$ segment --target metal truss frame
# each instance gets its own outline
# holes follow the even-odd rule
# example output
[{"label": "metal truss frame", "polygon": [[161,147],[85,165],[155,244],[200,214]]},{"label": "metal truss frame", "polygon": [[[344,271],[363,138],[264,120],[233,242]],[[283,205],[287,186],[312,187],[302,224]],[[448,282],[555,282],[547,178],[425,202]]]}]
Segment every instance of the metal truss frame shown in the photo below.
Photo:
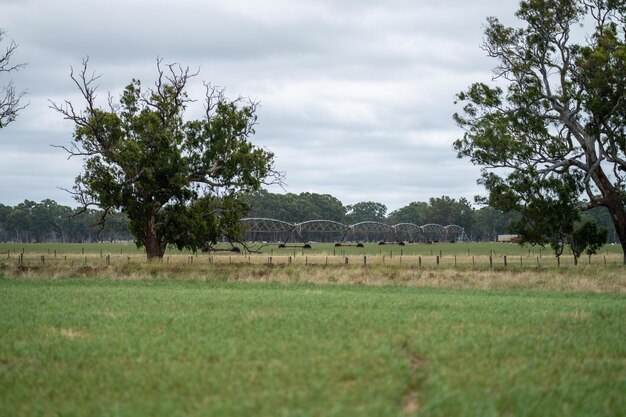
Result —
[{"label": "metal truss frame", "polygon": [[461,241],[467,239],[463,227],[456,225],[443,226],[438,224],[428,224],[420,226],[412,223],[401,223],[394,225],[389,225],[381,222],[371,221],[360,222],[352,225],[347,225],[336,221],[320,219],[296,223],[291,223],[275,219],[265,218],[245,218],[240,221],[246,226],[247,232],[253,241],[259,236],[277,238],[284,243],[298,238],[305,242],[309,241],[311,237],[324,235],[329,236],[334,235],[335,241],[339,243],[344,242],[347,238],[359,242],[363,241],[378,240],[383,242],[391,239],[397,242],[420,242]]}]

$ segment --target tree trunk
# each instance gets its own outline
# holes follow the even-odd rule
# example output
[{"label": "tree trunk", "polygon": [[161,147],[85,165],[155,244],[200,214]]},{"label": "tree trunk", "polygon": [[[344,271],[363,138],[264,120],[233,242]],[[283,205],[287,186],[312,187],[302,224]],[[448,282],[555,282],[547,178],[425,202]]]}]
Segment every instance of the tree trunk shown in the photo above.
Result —
[{"label": "tree trunk", "polygon": [[618,195],[616,199],[610,199],[607,207],[612,218],[616,233],[620,241],[624,255],[623,258],[623,262],[626,266],[626,211],[622,202]]},{"label": "tree trunk", "polygon": [[612,221],[614,225],[616,233],[620,241],[623,252],[623,262],[626,266],[626,211],[624,203],[620,194],[612,185],[601,169],[598,169],[599,180],[597,184],[606,202],[606,206],[611,216]]},{"label": "tree trunk", "polygon": [[144,244],[146,249],[146,253],[148,261],[158,261],[162,259],[166,248],[166,243],[162,241],[156,232],[155,225],[156,221],[155,217],[151,217],[148,221],[144,231]]}]

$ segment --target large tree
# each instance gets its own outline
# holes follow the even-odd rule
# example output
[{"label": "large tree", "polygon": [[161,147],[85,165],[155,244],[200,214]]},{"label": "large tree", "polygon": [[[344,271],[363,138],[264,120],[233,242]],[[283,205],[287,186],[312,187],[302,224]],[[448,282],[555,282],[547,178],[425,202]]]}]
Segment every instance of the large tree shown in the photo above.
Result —
[{"label": "large tree", "polygon": [[80,72],[71,71],[71,78],[83,96],[85,108],[80,112],[70,101],[50,106],[76,125],[72,145],[63,147],[70,155],[84,158],[84,172],[77,177],[72,192],[76,200],[85,207],[94,205],[103,208],[105,215],[116,208],[128,216],[130,229],[138,245],[145,246],[148,260],[161,259],[168,244],[195,250],[215,243],[223,236],[237,238],[242,232],[239,220],[246,210],[245,194],[259,189],[264,181],[278,178],[272,167],[274,154],[253,145],[249,139],[254,133],[257,118],[255,102],[243,99],[228,100],[220,89],[205,84],[204,113],[202,119],[185,121],[185,109],[191,101],[186,92],[189,80],[197,74],[178,65],[164,65],[157,59],[157,77],[153,87],[144,89],[139,80],[133,80],[123,91],[117,105],[110,96],[106,109],[97,105],[96,84],[99,77],[88,71],[88,63],[86,59]]},{"label": "large tree", "polygon": [[[25,107],[22,100],[27,92],[17,90],[11,79],[5,84],[0,85],[0,128],[4,127],[16,119],[17,113]],[[13,56],[18,46],[14,41],[10,41],[8,45],[4,48],[4,51],[0,51],[0,74],[15,72],[24,67],[25,63],[12,63]],[[4,40],[6,32],[0,28],[0,44]]]},{"label": "large tree", "polygon": [[474,211],[469,201],[464,198],[458,200],[445,196],[429,199],[429,204],[426,208],[423,219],[424,223],[431,223],[443,225],[459,225],[469,230],[473,223],[473,219]]},{"label": "large tree", "polygon": [[[490,192],[489,203],[494,207],[505,210],[513,209],[520,212],[522,231],[540,223],[545,215],[567,218],[571,222],[578,222],[578,212],[601,206],[608,208],[626,256],[626,218],[624,185],[626,166],[626,104],[625,99],[626,77],[626,0],[523,0],[516,14],[522,24],[518,27],[507,27],[496,18],[488,18],[483,49],[498,62],[495,72],[495,86],[477,82],[457,97],[464,105],[462,113],[455,115],[456,122],[466,130],[463,138],[454,143],[460,157],[469,157],[474,163],[484,167],[481,181]],[[562,210],[563,215],[544,212],[547,207]]]},{"label": "large tree", "polygon": [[355,224],[361,222],[368,221],[385,222],[386,218],[387,207],[383,204],[378,202],[366,201],[368,202],[360,202],[346,206],[347,212],[345,219],[350,224]]},{"label": "large tree", "polygon": [[428,203],[424,202],[412,202],[405,206],[400,208],[390,213],[387,218],[387,222],[393,225],[401,223],[412,223],[418,225],[423,225],[426,211],[428,210]]},{"label": "large tree", "polygon": [[298,223],[309,220],[315,220],[322,219],[343,222],[346,210],[341,202],[336,198],[330,195],[305,192],[298,194],[289,193],[285,194],[279,194],[271,193],[265,190],[261,190],[250,194],[247,201],[250,206],[249,217],[270,218],[293,223]]}]

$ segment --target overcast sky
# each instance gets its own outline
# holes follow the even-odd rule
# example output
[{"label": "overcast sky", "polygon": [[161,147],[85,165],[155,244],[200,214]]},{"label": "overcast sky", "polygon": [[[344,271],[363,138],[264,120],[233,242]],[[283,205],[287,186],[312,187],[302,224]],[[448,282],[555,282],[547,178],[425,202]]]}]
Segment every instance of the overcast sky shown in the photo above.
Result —
[{"label": "overcast sky", "polygon": [[[0,131],[0,203],[14,205],[26,199],[38,201],[49,197],[64,205],[75,205],[69,195],[56,187],[70,188],[81,167],[81,160],[68,160],[63,151],[48,145],[70,143],[72,125],[48,107],[48,99],[59,102],[67,98],[82,105],[69,78],[69,66],[79,67],[83,58],[89,55],[91,68],[102,75],[99,92],[104,99],[108,90],[116,96],[133,77],[148,83],[154,81],[156,57],[200,69],[200,75],[191,86],[189,95],[202,98],[202,79],[225,87],[228,97],[245,96],[260,100],[259,123],[253,142],[276,153],[276,167],[286,173],[286,191],[296,193],[307,191],[334,195],[347,205],[360,201],[377,201],[387,205],[390,212],[411,202],[444,195],[471,199],[484,191],[475,183],[480,171],[468,161],[457,159],[451,143],[463,134],[452,120],[454,95],[476,81],[490,81],[493,63],[480,48],[486,16],[494,15],[511,24],[518,0],[380,0],[106,0],[0,0],[0,25],[19,45],[14,62],[27,62],[27,67],[11,77],[18,88],[27,89],[29,105],[14,122]],[[5,84],[9,78],[2,74],[0,84]],[[189,117],[199,116],[191,109]]]}]

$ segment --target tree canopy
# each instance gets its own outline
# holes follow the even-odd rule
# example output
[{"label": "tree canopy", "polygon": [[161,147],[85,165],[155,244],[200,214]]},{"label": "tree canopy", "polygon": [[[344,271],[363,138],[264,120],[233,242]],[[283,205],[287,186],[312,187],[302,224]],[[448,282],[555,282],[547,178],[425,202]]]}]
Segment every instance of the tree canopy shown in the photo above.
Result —
[{"label": "tree canopy", "polygon": [[386,218],[387,207],[383,204],[378,202],[366,201],[368,202],[360,202],[347,206],[346,221],[351,224],[354,224],[365,221],[370,221],[385,222]]},{"label": "tree canopy", "polygon": [[261,190],[249,195],[248,200],[250,207],[247,217],[259,217],[271,218],[293,223],[298,223],[303,221],[324,219],[339,222],[343,222],[345,218],[346,209],[341,202],[337,198],[327,194],[320,194],[307,192],[298,194],[291,193],[281,194],[270,193],[265,190]]},{"label": "tree canopy", "polygon": [[122,213],[115,211],[109,213],[104,224],[98,224],[102,216],[102,211],[91,209],[85,210],[60,205],[48,198],[38,203],[27,199],[13,207],[0,204],[0,241],[7,241],[27,243],[36,242],[84,242],[122,240],[129,240],[132,236],[129,231],[127,217]]},{"label": "tree canopy", "polygon": [[469,201],[464,198],[458,200],[445,196],[438,198],[431,198],[425,212],[424,217],[430,223],[445,225],[453,225],[451,224],[461,225],[461,224],[470,229],[473,224],[473,209]]},{"label": "tree canopy", "polygon": [[456,121],[466,132],[454,145],[460,157],[469,157],[473,163],[484,167],[481,181],[489,192],[488,202],[493,208],[518,211],[522,217],[513,227],[530,241],[548,242],[555,234],[540,236],[536,231],[547,231],[548,217],[568,226],[559,232],[561,240],[572,243],[573,233],[580,219],[580,212],[597,207],[607,207],[626,255],[626,218],[624,185],[626,166],[626,111],[625,100],[626,74],[626,0],[523,0],[516,15],[522,23],[521,27],[507,27],[494,17],[488,18],[483,48],[496,62],[494,86],[476,82],[458,96],[458,101],[463,104],[463,111],[455,116]]},{"label": "tree canopy", "polygon": [[273,170],[273,154],[252,144],[249,139],[255,133],[257,102],[240,98],[231,101],[225,97],[222,90],[205,83],[204,112],[202,119],[186,121],[184,115],[191,100],[187,93],[187,83],[198,74],[176,64],[164,65],[157,59],[157,77],[153,87],[144,88],[139,80],[133,80],[123,91],[117,104],[110,95],[107,108],[97,105],[96,84],[99,77],[88,73],[88,63],[85,59],[81,71],[70,75],[84,99],[85,110],[79,112],[69,100],[62,104],[52,103],[52,107],[76,125],[72,145],[63,147],[70,155],[84,158],[84,171],[77,177],[72,192],[75,198],[83,207],[100,206],[105,214],[114,209],[120,210],[128,216],[130,229],[138,245],[145,247],[148,259],[161,259],[168,244],[193,250],[212,245],[224,236],[237,239],[242,232],[239,220],[247,208],[243,195],[258,190],[265,181],[281,180],[279,174]]},{"label": "tree canopy", "polygon": [[[104,211],[96,209],[85,210],[59,205],[54,201],[47,199],[38,203],[27,200],[12,207],[0,204],[0,241],[35,242],[82,242],[124,240],[132,239],[127,215],[118,211],[110,211],[106,217],[104,225],[98,225]],[[432,198],[427,202],[413,202],[390,213],[385,220],[386,224],[412,223],[418,225],[433,223],[443,219],[429,216],[439,216],[430,203],[436,200],[438,208],[449,214],[445,224],[456,224],[464,228],[467,236],[473,241],[496,241],[499,234],[509,233],[509,224],[519,220],[520,216],[513,213],[505,213],[489,206],[462,212],[457,209],[465,205],[459,200],[443,196],[436,198]],[[331,220],[346,224],[345,213],[347,208],[334,196],[311,193],[291,194],[277,194],[260,190],[245,196],[246,203],[250,208],[246,216],[272,218],[292,223],[318,219]],[[610,215],[605,207],[599,207],[585,212],[581,216],[581,221],[596,224],[596,230],[608,229],[611,241],[616,241],[615,233]]]},{"label": "tree canopy", "polygon": [[411,202],[411,203],[392,212],[388,216],[388,223],[392,224],[407,223],[413,223],[419,225],[425,224],[424,220],[426,217],[426,212],[428,207],[428,203],[424,202]]}]

